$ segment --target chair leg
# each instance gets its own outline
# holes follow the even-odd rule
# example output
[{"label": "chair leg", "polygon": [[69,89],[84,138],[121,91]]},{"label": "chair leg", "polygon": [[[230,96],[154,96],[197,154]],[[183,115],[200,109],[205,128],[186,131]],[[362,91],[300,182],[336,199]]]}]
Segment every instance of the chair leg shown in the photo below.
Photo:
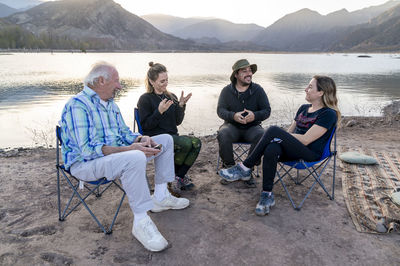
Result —
[{"label": "chair leg", "polygon": [[[69,178],[65,177],[66,180],[73,191],[71,196],[64,210],[62,215],[60,215],[62,221],[73,211],[81,204],[83,205],[95,221],[102,231],[106,234],[111,234],[113,226],[115,223],[118,214],[121,207],[126,194],[122,187],[114,181],[103,190],[100,194],[110,187],[111,184],[115,184],[123,193],[123,195],[113,218],[110,226],[106,229],[103,225],[94,214],[85,201],[91,194],[98,195],[98,190],[102,183],[98,184],[92,189],[83,197],[79,194],[78,189],[79,183],[75,186]],[[69,209],[71,203],[75,195],[78,198],[79,202],[73,206],[73,207]],[[68,209],[70,210],[67,212]],[[60,205],[61,208],[61,202]]]},{"label": "chair leg", "polygon": [[58,207],[59,221],[64,221],[64,219],[61,215],[61,206],[60,189],[60,175],[59,171],[60,171],[58,164],[57,165],[57,191]]},{"label": "chair leg", "polygon": [[[335,185],[335,181],[336,165],[336,155],[335,153],[334,158],[333,174],[332,187],[332,195],[331,200],[334,200],[334,195]],[[336,138],[335,141],[336,142]],[[336,143],[334,144],[336,145]]]},{"label": "chair leg", "polygon": [[123,202],[126,195],[126,193],[124,192],[118,207],[114,216],[111,224],[109,228],[106,233],[106,234],[110,234],[112,233],[112,229],[116,219],[118,215],[118,214]]},{"label": "chair leg", "polygon": [[220,157],[218,153],[217,157],[218,155],[217,161],[216,172],[218,175],[220,161]]},{"label": "chair leg", "polygon": [[282,185],[292,205],[295,210],[300,210],[296,205],[294,202],[290,193],[282,179],[284,176],[281,177],[277,171],[278,179],[278,180]]}]

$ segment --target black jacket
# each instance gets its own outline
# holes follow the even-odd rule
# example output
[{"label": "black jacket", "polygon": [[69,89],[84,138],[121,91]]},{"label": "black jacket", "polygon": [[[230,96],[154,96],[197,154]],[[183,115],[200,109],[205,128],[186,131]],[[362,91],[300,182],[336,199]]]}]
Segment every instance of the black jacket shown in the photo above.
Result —
[{"label": "black jacket", "polygon": [[181,124],[183,120],[185,112],[185,107],[180,107],[176,96],[173,93],[172,95],[174,103],[169,108],[169,109],[162,114],[158,111],[159,104],[163,98],[169,98],[164,94],[160,96],[154,93],[145,93],[139,98],[137,106],[138,106],[140,117],[140,121],[143,131],[144,135],[154,136],[160,134],[166,134],[177,135],[178,133],[177,126]]},{"label": "black jacket", "polygon": [[[219,117],[227,122],[244,129],[257,125],[260,125],[263,120],[267,119],[270,115],[271,110],[267,95],[264,90],[261,86],[257,84],[252,82],[247,90],[243,93],[239,93],[236,88],[232,83],[223,88],[220,94],[218,102],[217,113]],[[235,113],[238,112],[243,111],[245,108],[252,111],[255,115],[255,119],[252,123],[246,124],[241,124],[236,122],[233,118]]]}]

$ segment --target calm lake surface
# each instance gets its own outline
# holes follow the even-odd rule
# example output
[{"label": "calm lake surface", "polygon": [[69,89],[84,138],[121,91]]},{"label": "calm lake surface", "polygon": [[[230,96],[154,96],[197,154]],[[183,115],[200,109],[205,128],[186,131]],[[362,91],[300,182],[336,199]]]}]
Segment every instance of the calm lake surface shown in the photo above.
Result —
[{"label": "calm lake surface", "polygon": [[169,73],[169,90],[178,95],[183,89],[186,93],[192,92],[193,96],[188,103],[185,119],[178,131],[182,134],[193,133],[197,135],[206,135],[215,133],[222,122],[216,114],[217,99],[221,90],[228,83],[232,65],[237,59],[244,58],[258,65],[258,71],[253,77],[253,81],[260,84],[265,90],[269,98],[272,110],[271,116],[263,125],[280,124],[289,124],[298,108],[304,101],[304,89],[313,75],[318,74],[330,75],[336,82],[338,87],[339,106],[343,115],[380,116],[382,107],[394,100],[400,99],[400,54],[369,54],[371,58],[359,58],[357,54],[261,54],[213,53],[90,53],[86,54],[76,53],[18,53],[10,54],[2,53],[0,59],[0,148],[15,147],[26,147],[42,145],[55,145],[54,128],[60,118],[61,110],[68,99],[82,89],[82,81],[93,63],[102,60],[115,64],[119,71],[123,90],[116,99],[127,124],[132,127],[133,123],[133,110],[140,95],[145,92],[144,81],[149,61],[159,62],[167,66]]}]

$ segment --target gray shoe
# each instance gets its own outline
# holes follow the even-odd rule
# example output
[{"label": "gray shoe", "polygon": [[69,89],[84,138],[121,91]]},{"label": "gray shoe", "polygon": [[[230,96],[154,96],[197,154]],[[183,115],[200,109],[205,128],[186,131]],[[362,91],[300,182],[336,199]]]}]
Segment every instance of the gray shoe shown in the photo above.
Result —
[{"label": "gray shoe", "polygon": [[243,180],[246,181],[250,179],[251,177],[251,170],[246,170],[248,171],[243,170],[241,166],[237,164],[237,165],[227,169],[222,169],[217,173],[226,181],[231,182],[239,180]]},{"label": "gray shoe", "polygon": [[271,207],[275,205],[274,195],[272,191],[270,195],[269,194],[268,192],[262,192],[258,203],[255,210],[256,215],[263,216],[269,213]]}]

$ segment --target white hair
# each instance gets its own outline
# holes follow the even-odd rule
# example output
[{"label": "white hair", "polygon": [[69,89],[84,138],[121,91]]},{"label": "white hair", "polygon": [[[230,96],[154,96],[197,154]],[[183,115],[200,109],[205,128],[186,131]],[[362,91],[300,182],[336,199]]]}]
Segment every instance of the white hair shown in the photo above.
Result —
[{"label": "white hair", "polygon": [[112,72],[111,70],[116,70],[115,66],[111,64],[104,61],[99,61],[101,62],[98,62],[93,65],[91,70],[84,80],[84,83],[87,87],[87,85],[91,85],[93,86],[95,82],[97,82],[100,77],[102,77],[108,81],[111,78]]}]

